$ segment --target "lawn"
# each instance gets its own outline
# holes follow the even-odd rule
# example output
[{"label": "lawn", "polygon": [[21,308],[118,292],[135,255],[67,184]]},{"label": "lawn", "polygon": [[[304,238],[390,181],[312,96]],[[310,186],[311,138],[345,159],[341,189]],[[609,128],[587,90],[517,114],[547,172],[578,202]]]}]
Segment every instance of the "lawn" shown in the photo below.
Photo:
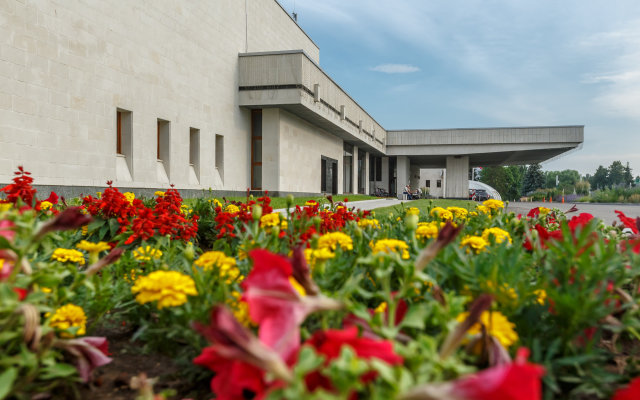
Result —
[{"label": "lawn", "polygon": [[471,210],[475,208],[478,203],[473,201],[461,200],[439,199],[424,199],[418,200],[404,202],[400,205],[378,208],[374,210],[377,215],[383,215],[387,213],[400,213],[404,207],[416,207],[423,213],[428,213],[427,210],[431,207],[452,207],[452,206],[465,208]]},{"label": "lawn", "polygon": [[[358,194],[348,194],[346,195],[333,195],[334,201],[342,201],[346,198],[351,202],[365,200],[377,199],[377,197],[373,196]],[[292,206],[298,205],[303,206],[307,201],[312,200],[318,201],[320,203],[329,203],[325,196],[317,195],[319,196],[310,196],[294,197]],[[279,209],[286,208],[287,202],[287,197],[271,197],[271,206],[275,209]],[[246,196],[230,196],[225,198],[230,201],[246,202]],[[192,204],[196,199],[185,199],[185,203]],[[222,198],[217,198],[222,201]]]}]

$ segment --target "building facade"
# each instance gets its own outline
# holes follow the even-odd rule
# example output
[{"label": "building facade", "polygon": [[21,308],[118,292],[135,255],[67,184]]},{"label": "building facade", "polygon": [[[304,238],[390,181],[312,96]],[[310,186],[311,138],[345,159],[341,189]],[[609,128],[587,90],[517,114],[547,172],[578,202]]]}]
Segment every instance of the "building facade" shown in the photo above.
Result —
[{"label": "building facade", "polygon": [[[17,165],[24,165],[42,185],[86,193],[112,179],[116,186],[145,192],[173,184],[185,192],[209,189],[222,193],[262,190],[283,193],[374,193],[381,190],[397,194],[420,166],[441,167],[459,174],[470,165],[469,157],[458,141],[447,146],[404,138],[415,133],[386,131],[321,69],[319,49],[276,0],[229,0],[203,1],[166,0],[149,2],[127,1],[5,0],[0,7],[0,148],[0,183],[8,183]],[[574,148],[582,142],[582,127],[576,127],[555,146],[556,127],[550,127],[541,135],[521,135],[507,145],[538,143],[527,150],[533,157],[507,160],[513,162],[538,161]],[[466,192],[464,184],[448,197]],[[503,146],[499,152],[515,151]],[[433,140],[434,132],[423,135]],[[487,155],[496,149],[486,147]]]}]

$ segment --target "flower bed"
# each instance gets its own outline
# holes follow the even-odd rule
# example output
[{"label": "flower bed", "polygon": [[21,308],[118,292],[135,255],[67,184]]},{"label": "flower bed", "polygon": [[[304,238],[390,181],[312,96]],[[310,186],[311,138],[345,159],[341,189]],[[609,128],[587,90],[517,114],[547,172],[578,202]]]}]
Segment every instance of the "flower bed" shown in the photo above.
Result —
[{"label": "flower bed", "polygon": [[[20,169],[13,183],[0,190],[5,196],[0,208],[0,398],[70,398],[106,385],[98,375],[118,354],[109,354],[108,341],[116,337],[140,346],[139,358],[162,356],[171,361],[173,376],[182,381],[177,397],[232,399],[536,399],[640,399],[638,291],[640,270],[640,220],[620,214],[621,225],[608,227],[583,212],[538,208],[521,217],[503,212],[504,204],[491,199],[474,209],[433,207],[426,212],[411,208],[385,215],[350,209],[347,202],[332,202],[327,210],[312,200],[288,215],[273,214],[268,196],[239,202],[200,198],[186,206],[176,190],[158,191],[153,199],[138,199],[109,185],[101,194],[67,201],[54,195],[40,201],[28,173]],[[154,381],[140,374],[124,384],[152,400]],[[157,391],[168,377],[155,381]]]}]

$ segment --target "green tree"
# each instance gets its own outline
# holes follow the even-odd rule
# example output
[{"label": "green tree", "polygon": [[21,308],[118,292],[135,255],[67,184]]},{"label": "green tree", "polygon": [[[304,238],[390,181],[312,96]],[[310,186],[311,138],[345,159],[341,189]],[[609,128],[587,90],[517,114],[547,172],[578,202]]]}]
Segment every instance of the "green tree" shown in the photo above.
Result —
[{"label": "green tree", "polygon": [[613,161],[608,170],[607,182],[607,186],[612,187],[624,183],[624,167],[620,161]]},{"label": "green tree", "polygon": [[524,177],[527,170],[526,166],[510,166],[505,168],[505,172],[507,181],[507,185],[505,195],[504,193],[504,198],[510,200],[516,200],[522,197],[522,190],[524,181]]},{"label": "green tree", "polygon": [[629,162],[627,162],[625,167],[624,170],[624,182],[627,187],[631,186],[633,183],[634,177],[633,179],[632,171],[630,167]]},{"label": "green tree", "polygon": [[591,178],[590,183],[593,188],[598,189],[604,189],[608,184],[608,170],[601,165],[600,164],[595,173]]},{"label": "green tree", "polygon": [[507,188],[508,185],[507,180],[507,175],[505,169],[502,167],[499,166],[495,167],[487,167],[483,168],[480,177],[480,182],[484,183],[492,187],[498,191],[501,196],[506,196]]},{"label": "green tree", "polygon": [[528,194],[536,190],[536,189],[544,187],[545,183],[545,176],[541,170],[541,166],[537,163],[529,165],[529,166],[524,177],[523,188],[523,193]]}]

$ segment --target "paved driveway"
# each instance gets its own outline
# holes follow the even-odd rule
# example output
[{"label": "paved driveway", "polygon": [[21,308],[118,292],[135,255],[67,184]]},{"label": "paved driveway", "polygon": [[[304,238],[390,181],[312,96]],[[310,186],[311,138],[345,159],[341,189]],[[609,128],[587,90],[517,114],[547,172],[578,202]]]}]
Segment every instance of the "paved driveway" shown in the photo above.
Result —
[{"label": "paved driveway", "polygon": [[[640,216],[640,204],[619,204],[597,203],[575,203],[578,209],[578,213],[583,212],[589,213],[600,219],[604,220],[606,224],[611,224],[615,221],[619,221],[614,210],[619,210],[625,213],[627,216],[635,218]],[[507,210],[518,214],[520,213],[524,215],[532,208],[541,206],[551,208],[557,208],[564,212],[573,206],[574,203],[561,203],[555,202],[551,203],[535,202],[510,202]]]}]

